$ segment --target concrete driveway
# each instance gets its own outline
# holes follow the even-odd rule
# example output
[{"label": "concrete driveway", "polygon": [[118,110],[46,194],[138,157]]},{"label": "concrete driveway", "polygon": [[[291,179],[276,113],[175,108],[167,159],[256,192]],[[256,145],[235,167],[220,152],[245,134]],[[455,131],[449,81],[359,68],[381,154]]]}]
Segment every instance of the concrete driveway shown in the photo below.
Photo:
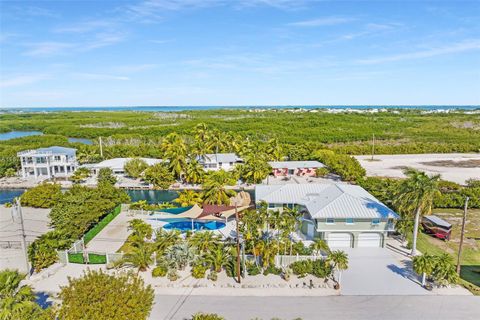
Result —
[{"label": "concrete driveway", "polygon": [[411,260],[388,249],[378,248],[357,248],[344,250],[349,254],[349,269],[343,272],[341,280],[341,295],[425,295],[430,293],[419,285],[417,275],[411,270]]}]

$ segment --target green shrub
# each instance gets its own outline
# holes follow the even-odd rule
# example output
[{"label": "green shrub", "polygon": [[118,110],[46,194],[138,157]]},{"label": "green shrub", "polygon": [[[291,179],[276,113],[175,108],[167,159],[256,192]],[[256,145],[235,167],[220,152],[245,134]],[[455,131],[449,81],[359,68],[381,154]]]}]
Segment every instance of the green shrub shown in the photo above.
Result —
[{"label": "green shrub", "polygon": [[261,269],[254,263],[250,263],[246,265],[246,267],[248,275],[253,276],[257,276],[255,275],[261,274]]},{"label": "green shrub", "polygon": [[269,274],[280,275],[282,273],[282,269],[274,266],[272,265],[270,265],[264,270],[263,275],[265,276]]},{"label": "green shrub", "polygon": [[200,264],[198,264],[193,266],[191,272],[193,277],[197,279],[204,278],[205,278],[205,276],[207,269],[206,267]]},{"label": "green shrub", "polygon": [[193,315],[191,319],[194,320],[224,320],[226,319],[216,314],[198,313],[197,313]]},{"label": "green shrub", "polygon": [[177,270],[175,269],[170,269],[167,274],[167,278],[171,281],[175,281],[178,280],[179,276]]},{"label": "green shrub", "polygon": [[340,176],[343,180],[350,181],[356,181],[366,175],[366,171],[354,157],[348,155],[342,154],[337,154],[330,150],[318,150],[313,153],[313,158],[323,163],[332,171]]},{"label": "green shrub", "polygon": [[164,277],[166,276],[168,272],[168,268],[165,266],[156,266],[152,271],[152,277]]},{"label": "green shrub", "polygon": [[21,197],[21,204],[24,206],[40,208],[51,208],[61,199],[62,195],[61,188],[60,184],[43,183],[35,187],[27,190]]},{"label": "green shrub", "polygon": [[304,277],[309,274],[313,273],[313,265],[312,260],[308,259],[308,260],[297,261],[293,263],[289,266],[292,270],[293,273],[299,277]]},{"label": "green shrub", "polygon": [[212,270],[212,272],[211,270],[207,277],[207,279],[213,281],[217,281],[218,277],[218,273],[216,271]]},{"label": "green shrub", "polygon": [[328,169],[324,167],[320,167],[322,168],[317,168],[315,172],[316,173],[316,177],[324,177],[328,175],[330,173]]},{"label": "green shrub", "polygon": [[292,245],[292,254],[294,255],[298,254],[299,255],[312,255],[313,251],[312,248],[308,247],[307,247],[300,241],[301,242],[297,242]]},{"label": "green shrub", "polygon": [[331,264],[327,262],[323,259],[317,259],[319,260],[314,260],[312,263],[312,270],[311,274],[319,278],[328,278],[331,274],[333,270]]}]

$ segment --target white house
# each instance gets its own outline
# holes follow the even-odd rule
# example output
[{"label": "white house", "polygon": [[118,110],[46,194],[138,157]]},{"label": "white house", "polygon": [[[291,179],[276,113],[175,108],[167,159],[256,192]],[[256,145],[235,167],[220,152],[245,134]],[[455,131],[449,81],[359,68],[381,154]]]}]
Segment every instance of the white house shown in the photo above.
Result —
[{"label": "white house", "polygon": [[209,171],[210,170],[217,171],[222,169],[226,171],[232,170],[237,163],[243,162],[244,161],[234,153],[217,153],[213,154],[206,154],[202,157],[198,157],[198,160],[205,170]]},{"label": "white house", "polygon": [[16,154],[20,158],[22,174],[23,178],[48,179],[58,177],[68,177],[75,171],[78,165],[76,158],[76,149],[57,146],[52,146],[52,147],[21,151]]},{"label": "white house", "polygon": [[293,175],[302,176],[307,176],[311,177],[316,175],[316,169],[321,168],[326,166],[318,161],[274,161],[272,162],[268,162],[273,169],[272,173],[275,177],[280,176],[289,176]]},{"label": "white house", "polygon": [[296,184],[274,185],[257,185],[255,189],[255,197],[257,205],[263,201],[267,203],[269,210],[277,210],[281,211],[285,208],[296,208],[304,214],[300,232],[309,240],[317,238],[326,240],[330,247],[384,247],[387,233],[394,230],[394,222],[399,216],[364,189],[355,185],[336,183],[323,183],[321,184]]},{"label": "white house", "polygon": [[[88,164],[81,166],[88,168],[94,174],[98,174],[98,171],[103,168],[110,168],[114,174],[122,175],[126,173],[124,167],[127,162],[134,158],[114,158],[112,159],[105,160],[99,163],[93,164]],[[147,158],[138,158],[143,160],[150,166],[164,161],[161,159]]]}]

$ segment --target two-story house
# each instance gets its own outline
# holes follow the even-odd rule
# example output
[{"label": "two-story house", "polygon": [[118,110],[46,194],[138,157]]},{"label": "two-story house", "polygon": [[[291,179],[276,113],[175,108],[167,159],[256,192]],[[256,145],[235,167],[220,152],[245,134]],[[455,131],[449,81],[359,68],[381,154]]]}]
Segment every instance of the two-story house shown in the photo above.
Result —
[{"label": "two-story house", "polygon": [[217,171],[222,169],[226,171],[232,170],[237,163],[241,163],[244,161],[234,153],[216,153],[214,154],[206,154],[202,157],[198,157],[198,160],[205,170],[209,171],[214,170],[212,171]]},{"label": "two-story house", "polygon": [[23,178],[48,179],[56,177],[68,177],[75,171],[78,165],[76,158],[76,149],[57,146],[52,146],[52,147],[21,151],[16,154],[20,158],[21,166],[21,170]]},{"label": "two-story house", "polygon": [[257,185],[255,189],[255,200],[257,205],[264,201],[268,204],[269,210],[277,210],[281,211],[285,208],[297,208],[303,215],[300,232],[309,240],[318,238],[326,240],[330,247],[384,247],[387,233],[394,230],[394,221],[399,218],[397,214],[382,203],[364,189],[358,186],[339,183],[324,183],[322,184],[296,184],[274,185]]}]

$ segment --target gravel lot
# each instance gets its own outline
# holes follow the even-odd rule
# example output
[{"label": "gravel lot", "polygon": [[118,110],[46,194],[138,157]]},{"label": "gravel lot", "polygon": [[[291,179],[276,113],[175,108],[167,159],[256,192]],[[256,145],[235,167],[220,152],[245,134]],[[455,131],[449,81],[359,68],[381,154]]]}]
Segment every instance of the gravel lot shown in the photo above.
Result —
[{"label": "gravel lot", "polygon": [[355,157],[366,170],[368,176],[397,177],[404,177],[402,170],[407,167],[412,167],[426,172],[430,174],[440,174],[444,180],[452,181],[457,183],[464,184],[466,180],[473,178],[480,179],[480,154],[410,154],[406,155],[374,155],[374,161],[371,161],[371,156],[364,155]]}]

